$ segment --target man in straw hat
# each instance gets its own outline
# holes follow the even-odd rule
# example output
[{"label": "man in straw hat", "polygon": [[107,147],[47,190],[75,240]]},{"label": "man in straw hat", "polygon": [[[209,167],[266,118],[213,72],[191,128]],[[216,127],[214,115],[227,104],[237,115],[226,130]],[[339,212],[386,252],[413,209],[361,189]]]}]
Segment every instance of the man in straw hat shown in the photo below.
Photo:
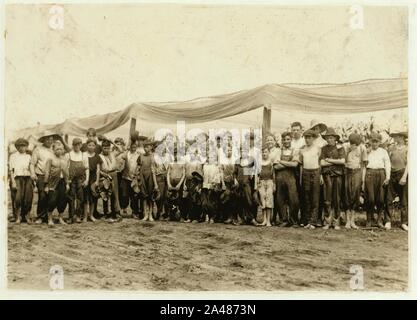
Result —
[{"label": "man in straw hat", "polygon": [[368,162],[366,170],[365,183],[365,192],[367,204],[367,218],[366,227],[372,227],[374,220],[375,207],[378,214],[378,227],[384,228],[383,221],[384,204],[386,188],[389,184],[391,172],[391,162],[387,151],[380,147],[381,139],[381,134],[374,132],[370,134],[371,149],[368,155]]},{"label": "man in straw hat", "polygon": [[54,141],[54,138],[58,138],[60,136],[53,134],[47,134],[42,136],[38,140],[42,145],[36,147],[32,154],[30,165],[30,171],[32,180],[35,181],[38,193],[37,212],[37,218],[36,223],[40,224],[41,222],[47,223],[47,194],[45,191],[45,174],[46,164],[48,159],[52,158],[54,154],[51,148]]},{"label": "man in straw hat", "polygon": [[22,138],[16,139],[15,146],[17,151],[10,156],[9,163],[11,186],[12,191],[15,191],[14,203],[15,213],[15,221],[17,225],[22,221],[30,222],[30,218],[29,215],[32,207],[33,189],[33,182],[30,176],[30,166],[31,156],[26,152],[29,144],[27,140]]},{"label": "man in straw hat", "polygon": [[386,205],[388,210],[388,215],[385,216],[386,221],[385,228],[390,230],[391,226],[391,220],[393,209],[393,202],[395,197],[399,196],[401,209],[401,228],[406,231],[408,231],[408,164],[407,160],[408,152],[408,148],[405,141],[408,137],[408,132],[395,132],[389,135],[394,138],[395,145],[389,150],[389,154],[391,162],[391,178],[388,186],[387,201]]},{"label": "man in straw hat", "polygon": [[343,147],[338,147],[337,143],[340,137],[333,128],[328,127],[326,133],[322,136],[326,139],[327,145],[322,148],[320,159],[321,168],[324,185],[324,209],[325,215],[324,224],[324,229],[328,229],[329,227],[334,226],[335,230],[340,230],[340,219],[341,199],[342,177],[344,172],[345,158],[345,151]]}]

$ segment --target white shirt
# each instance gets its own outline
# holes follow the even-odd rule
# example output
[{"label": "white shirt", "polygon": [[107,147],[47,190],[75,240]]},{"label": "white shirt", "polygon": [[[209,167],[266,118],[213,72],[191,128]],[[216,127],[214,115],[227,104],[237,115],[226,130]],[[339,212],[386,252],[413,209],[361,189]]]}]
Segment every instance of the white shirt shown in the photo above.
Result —
[{"label": "white shirt", "polygon": [[13,173],[13,177],[20,176],[30,176],[30,170],[29,168],[31,159],[31,155],[25,153],[15,152],[10,156],[9,163],[10,169]]},{"label": "white shirt", "polygon": [[370,169],[385,169],[386,179],[390,179],[391,168],[391,164],[390,159],[388,153],[385,149],[379,147],[379,148],[375,150],[371,149],[371,150],[368,155],[368,161],[367,168]]},{"label": "white shirt", "polygon": [[281,156],[281,152],[280,148],[275,147],[270,150],[269,158],[271,162],[272,163],[276,163],[280,160]]},{"label": "white shirt", "polygon": [[203,184],[203,188],[207,188],[209,189],[213,188],[214,183],[215,184],[220,184],[221,182],[221,174],[219,166],[214,164],[205,164],[203,168],[203,179],[204,177]]},{"label": "white shirt", "polygon": [[297,140],[293,139],[291,142],[291,146],[296,150],[300,150],[301,148],[305,146],[305,141],[303,137],[301,137]]},{"label": "white shirt", "polygon": [[327,145],[327,141],[325,139],[324,140],[320,134],[313,142],[313,145],[318,146],[316,147],[322,148]]}]

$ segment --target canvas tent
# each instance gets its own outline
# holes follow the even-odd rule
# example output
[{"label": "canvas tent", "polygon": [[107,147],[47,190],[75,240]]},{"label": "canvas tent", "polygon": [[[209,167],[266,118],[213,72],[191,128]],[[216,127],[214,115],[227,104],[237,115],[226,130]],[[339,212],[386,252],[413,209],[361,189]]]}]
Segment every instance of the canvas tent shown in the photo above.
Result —
[{"label": "canvas tent", "polygon": [[[213,96],[178,102],[142,102],[134,103],[117,112],[81,118],[69,119],[61,123],[53,125],[41,125],[37,127],[23,129],[13,133],[13,138],[20,137],[37,137],[46,133],[67,134],[73,136],[85,136],[86,130],[91,127],[95,127],[99,134],[105,134],[113,131],[125,125],[133,118],[137,119],[139,131],[146,131],[145,126],[154,128],[160,126],[173,127],[177,120],[181,120],[192,126],[197,125],[203,129],[207,128],[232,126],[237,127],[259,127],[263,121],[263,116],[259,116],[258,110],[263,107],[270,109],[273,115],[282,113],[291,114],[309,114],[310,118],[317,115],[348,115],[406,108],[408,107],[408,100],[407,79],[383,79],[379,80],[365,80],[352,83],[311,85],[303,84],[271,84],[227,94]],[[247,116],[256,112],[257,116]]]}]

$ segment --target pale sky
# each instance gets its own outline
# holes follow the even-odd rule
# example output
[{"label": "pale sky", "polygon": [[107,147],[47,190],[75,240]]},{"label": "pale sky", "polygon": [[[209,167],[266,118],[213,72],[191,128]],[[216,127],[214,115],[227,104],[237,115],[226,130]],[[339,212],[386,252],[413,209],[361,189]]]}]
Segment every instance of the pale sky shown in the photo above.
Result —
[{"label": "pale sky", "polygon": [[227,93],[271,83],[313,83],[346,82],[372,78],[407,77],[408,8],[364,7],[364,30],[352,30],[349,26],[351,15],[348,7],[212,6],[183,5],[64,5],[64,29],[55,31],[48,26],[50,5],[6,5],[6,42],[5,85],[6,129],[15,129],[36,125],[37,121],[43,124],[58,123],[70,118],[117,111],[134,102],[187,100],[198,97]]}]

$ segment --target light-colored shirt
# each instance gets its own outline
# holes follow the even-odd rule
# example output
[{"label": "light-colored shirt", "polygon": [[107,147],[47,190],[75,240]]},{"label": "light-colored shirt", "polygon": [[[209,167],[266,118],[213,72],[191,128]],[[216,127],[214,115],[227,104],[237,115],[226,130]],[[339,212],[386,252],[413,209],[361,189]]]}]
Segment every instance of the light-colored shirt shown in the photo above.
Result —
[{"label": "light-colored shirt", "polygon": [[67,154],[64,156],[69,160],[80,162],[83,162],[84,167],[87,168],[89,167],[88,159],[88,155],[85,153],[81,152],[81,151],[77,153],[72,150]]},{"label": "light-colored shirt", "polygon": [[293,139],[291,142],[291,146],[296,150],[300,150],[301,148],[305,146],[305,141],[303,137],[301,137],[297,140]]},{"label": "light-colored shirt", "polygon": [[361,144],[354,149],[353,150],[351,146],[347,146],[346,151],[346,162],[345,164],[347,168],[352,169],[357,169],[361,168],[364,162],[367,161],[367,151],[365,146]]},{"label": "light-colored shirt", "polygon": [[280,159],[281,155],[281,151],[280,148],[274,147],[270,150],[269,158],[272,164],[273,163],[277,163]]},{"label": "light-colored shirt", "polygon": [[368,161],[367,168],[370,169],[385,169],[386,176],[386,180],[390,178],[391,168],[391,162],[388,153],[385,149],[379,147],[375,150],[371,149],[371,150],[368,155]]},{"label": "light-colored shirt", "polygon": [[221,182],[221,173],[219,165],[213,164],[205,164],[203,168],[203,175],[204,179],[203,180],[203,188],[205,188],[212,189],[216,184],[220,184]]},{"label": "light-colored shirt", "polygon": [[29,154],[25,153],[15,152],[10,156],[9,163],[10,170],[13,172],[13,177],[20,176],[30,176],[30,171],[29,167],[30,165],[31,157]]},{"label": "light-colored shirt", "polygon": [[35,169],[35,173],[38,175],[44,175],[47,161],[54,156],[52,150],[43,146],[40,146],[36,147],[32,154],[31,160],[31,164],[33,164]]},{"label": "light-colored shirt", "polygon": [[300,161],[302,162],[304,170],[305,169],[316,169],[320,168],[319,161],[319,160],[321,153],[321,148],[315,145],[313,145],[309,147],[307,146],[303,147],[300,151]]},{"label": "light-colored shirt", "polygon": [[117,164],[116,158],[115,157],[113,153],[110,153],[110,154],[106,156],[102,154],[100,154],[100,158],[101,158],[103,162],[101,168],[104,172],[108,172],[116,170]]},{"label": "light-colored shirt", "polygon": [[325,139],[324,140],[320,134],[313,142],[313,146],[314,145],[320,148],[321,148],[327,145],[327,141]]}]

